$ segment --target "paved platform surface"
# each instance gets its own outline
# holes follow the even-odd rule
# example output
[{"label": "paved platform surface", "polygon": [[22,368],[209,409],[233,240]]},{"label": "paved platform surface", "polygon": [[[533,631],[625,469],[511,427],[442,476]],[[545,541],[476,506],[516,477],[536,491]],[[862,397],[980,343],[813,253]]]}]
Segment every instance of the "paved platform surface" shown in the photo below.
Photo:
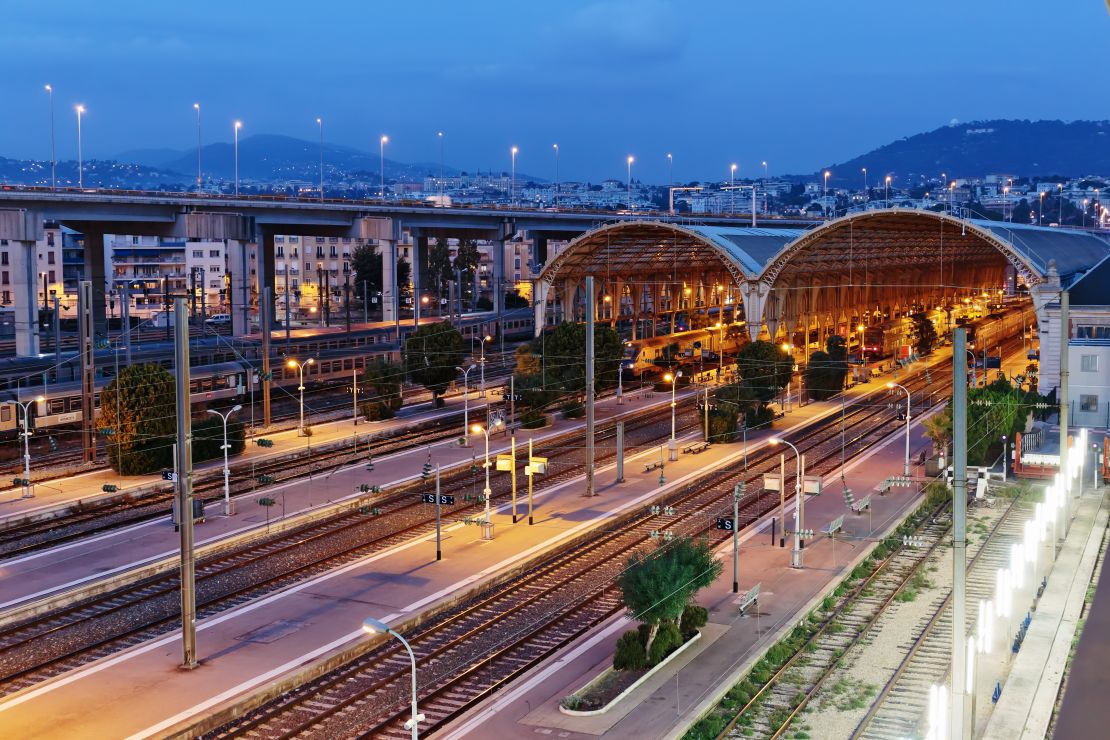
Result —
[{"label": "paved platform surface", "polygon": [[[614,485],[611,465],[598,467],[599,498],[583,499],[581,477],[546,489],[537,498],[537,525],[512,524],[504,504],[495,517],[497,536],[494,541],[481,541],[479,528],[454,525],[445,529],[443,561],[434,560],[434,542],[428,537],[419,538],[198,623],[200,667],[190,672],[178,669],[182,647],[176,634],[156,639],[0,701],[0,725],[13,737],[92,737],[151,736],[356,640],[364,639],[358,625],[369,614],[390,622],[424,610],[532,555],[554,546],[584,529],[598,526],[627,508],[638,506],[684,483],[713,464],[741,458],[743,446],[718,444],[700,455],[684,455],[667,466],[667,485],[659,487],[657,472],[645,473],[635,459],[627,459],[624,484]],[[772,433],[781,434],[819,415],[840,412],[839,404],[813,404],[796,410]],[[257,641],[251,635],[280,621],[295,627],[277,640]],[[787,572],[771,591],[788,592],[794,572]],[[846,559],[856,545],[848,541],[833,548]],[[884,507],[873,514],[876,525],[895,515]],[[844,507],[836,493],[821,497],[822,504]],[[770,431],[749,439],[749,453],[762,444]],[[818,568],[799,572],[805,578],[828,579]],[[901,446],[890,443],[884,450],[900,462]],[[782,563],[786,552],[775,549],[768,557]],[[654,446],[640,454],[654,457],[658,448]],[[877,387],[872,383],[857,390],[862,394]],[[654,401],[670,402],[664,394],[655,394]],[[868,518],[865,514],[853,527],[861,527]],[[820,553],[819,541],[811,552]],[[903,439],[896,432],[891,442]]]},{"label": "paved platform surface", "polygon": [[[762,595],[757,607],[740,616],[732,589],[731,544],[724,541],[715,553],[725,563],[721,578],[698,595],[698,602],[709,609],[715,639],[693,649],[689,657],[641,687],[608,714],[582,718],[558,713],[558,702],[611,665],[616,638],[635,624],[623,615],[615,617],[581,643],[570,646],[501,694],[476,708],[443,731],[443,737],[460,738],[555,736],[577,738],[604,736],[624,738],[663,738],[678,733],[715,702],[713,698],[736,682],[726,677],[741,673],[822,597],[861,557],[921,499],[918,488],[896,488],[883,497],[873,497],[871,513],[855,514],[845,508],[839,478],[834,478],[820,497],[808,497],[805,507],[806,528],[821,530],[836,516],[845,515],[844,532],[832,538],[820,534],[802,551],[803,569],[790,568],[791,539],[784,550],[771,540],[771,520],[779,515],[777,509],[743,532],[740,538],[740,593],[759,583]],[[883,443],[847,465],[845,478],[859,498],[888,476],[902,474],[904,433],[893,432]],[[924,444],[919,418],[912,430],[911,445]]]},{"label": "paved platform surface", "polygon": [[[448,468],[484,456],[484,445],[472,436],[470,448],[458,447],[454,438],[374,458],[375,472],[367,474],[364,461],[321,472],[317,476],[264,487],[234,497],[235,513],[224,517],[222,500],[206,505],[206,520],[195,527],[195,540],[198,548],[236,534],[267,528],[267,513],[256,501],[264,495],[278,501],[270,513],[270,523],[364,495],[354,490],[361,483],[381,485],[385,491],[396,485],[418,478],[430,452],[433,464]],[[178,554],[179,538],[168,516],[140,523],[0,562],[0,611],[145,564]],[[623,406],[610,397],[596,403],[596,420],[601,424],[620,414],[637,414],[648,408],[661,409],[668,405],[671,399],[663,394],[637,394],[625,397]],[[583,421],[556,419],[549,427],[518,436],[518,455],[526,455],[528,437],[541,441],[585,426]],[[506,434],[494,434],[491,440],[490,455],[508,451],[510,441]],[[352,433],[350,421],[336,426],[335,434]],[[292,433],[288,444],[305,444]],[[391,421],[401,425],[412,423],[411,418]],[[311,438],[316,445],[326,435]],[[455,413],[453,409],[436,413]]]}]

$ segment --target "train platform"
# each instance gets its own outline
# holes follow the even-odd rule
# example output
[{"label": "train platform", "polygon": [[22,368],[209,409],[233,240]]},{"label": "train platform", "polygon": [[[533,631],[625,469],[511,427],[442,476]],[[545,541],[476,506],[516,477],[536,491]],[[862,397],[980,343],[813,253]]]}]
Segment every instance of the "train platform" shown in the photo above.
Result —
[{"label": "train platform", "polygon": [[[260,447],[248,438],[243,452],[229,460],[232,471],[250,463],[260,464],[275,460],[298,450],[308,450],[339,441],[356,439],[362,443],[371,437],[385,436],[419,423],[428,422],[462,412],[464,404],[462,395],[446,396],[444,406],[433,410],[430,401],[403,407],[395,418],[378,422],[361,421],[356,425],[350,418],[305,424],[312,430],[310,436],[300,436],[296,426],[282,431],[260,432],[255,439],[263,437],[273,442],[273,447]],[[29,516],[44,516],[55,510],[81,505],[93,504],[108,497],[121,498],[130,494],[140,494],[153,488],[167,486],[159,474],[123,476],[107,467],[100,469],[34,483],[34,497],[23,498],[19,486],[0,490],[0,529],[14,521],[24,520]],[[480,398],[475,390],[471,392],[468,404],[472,413],[482,414],[487,402],[500,401],[500,392],[494,397],[494,390],[500,387],[500,380],[487,385],[487,398]],[[224,460],[220,458],[197,463],[194,467],[194,473],[222,470]],[[102,490],[105,485],[116,485],[117,491],[110,494]]]},{"label": "train platform", "polygon": [[[846,510],[840,477],[827,478],[823,495],[806,497],[805,527],[819,532],[837,517],[844,516],[842,531],[834,536],[819,534],[802,549],[802,569],[790,567],[791,539],[781,549],[771,535],[771,523],[778,515],[777,508],[740,534],[739,579],[741,596],[758,584],[759,600],[743,614],[739,612],[738,595],[732,592],[732,541],[725,540],[714,553],[725,565],[721,577],[697,596],[697,602],[709,609],[709,622],[698,643],[603,714],[581,717],[560,713],[559,704],[611,665],[617,637],[637,624],[621,613],[581,641],[567,647],[499,694],[480,705],[440,731],[445,738],[524,737],[544,735],[566,738],[614,737],[677,738],[748,672],[752,664],[820,601],[922,498],[918,486],[891,489],[885,496],[872,496],[870,510],[859,514]],[[860,499],[889,476],[902,474],[904,458],[904,433],[894,433],[846,466],[844,480]],[[925,444],[921,423],[929,413],[912,423],[911,446]]]},{"label": "train platform", "polygon": [[[435,561],[434,535],[421,536],[197,623],[200,665],[192,671],[180,670],[181,644],[177,633],[149,641],[0,700],[0,723],[12,737],[145,737],[165,734],[201,715],[210,714],[316,660],[365,639],[359,624],[369,615],[394,624],[464,597],[482,584],[573,537],[675,489],[715,465],[737,460],[746,452],[742,444],[716,445],[698,455],[681,455],[676,463],[667,463],[665,485],[659,486],[658,471],[644,471],[643,460],[654,460],[660,453],[656,445],[627,455],[624,484],[615,484],[612,464],[597,467],[598,498],[582,498],[582,476],[548,486],[536,496],[536,525],[513,524],[504,503],[494,515],[495,540],[482,540],[479,528],[456,522],[444,528],[443,560]],[[818,417],[839,413],[839,401],[798,407],[774,430],[750,435],[747,452],[760,448],[771,434],[786,434]],[[402,470],[387,476],[385,459],[379,469],[382,481],[418,474],[424,451],[412,451],[398,458]],[[779,594],[793,590],[791,579],[798,574],[827,582],[824,566],[784,574]],[[644,405],[670,403],[665,393],[649,399],[625,400],[627,413],[642,414]],[[880,527],[897,511],[883,505],[860,519]],[[347,471],[331,475],[330,482],[347,475],[337,490],[347,490],[365,478],[365,472]],[[289,486],[310,496],[325,497],[324,481]],[[458,448],[433,447],[433,463],[461,453]],[[900,453],[900,433],[893,434],[884,448],[894,460]],[[819,502],[818,509],[842,504],[835,488]],[[849,542],[834,551],[847,560],[855,545]],[[807,549],[807,557],[819,559],[822,546],[820,541]],[[777,550],[769,557],[783,565],[787,553]],[[807,515],[807,524],[820,525],[820,514]],[[913,498],[895,492],[884,502]],[[616,405],[609,399],[602,413],[611,414]],[[897,472],[884,463],[882,475]],[[853,396],[875,389],[873,384]],[[466,458],[476,450],[461,451]]]}]

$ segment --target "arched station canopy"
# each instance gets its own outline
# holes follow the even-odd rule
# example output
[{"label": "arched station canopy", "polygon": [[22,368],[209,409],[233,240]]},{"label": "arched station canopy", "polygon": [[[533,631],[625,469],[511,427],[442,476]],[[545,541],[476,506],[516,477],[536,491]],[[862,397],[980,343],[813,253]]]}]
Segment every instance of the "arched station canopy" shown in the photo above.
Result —
[{"label": "arched station canopy", "polygon": [[573,318],[581,303],[581,280],[589,274],[600,280],[599,292],[618,305],[617,320],[727,305],[734,295],[743,306],[753,338],[764,325],[772,336],[801,322],[851,320],[853,316],[883,316],[917,302],[944,301],[962,291],[999,288],[1015,289],[1020,281],[1034,293],[1056,293],[1110,253],[1110,242],[1094,232],[958,218],[944,213],[909,209],[882,209],[851,214],[808,229],[787,228],[717,227],[670,222],[619,222],[599,227],[570,242],[542,271],[537,288],[543,303],[553,297],[563,305],[563,319]]}]

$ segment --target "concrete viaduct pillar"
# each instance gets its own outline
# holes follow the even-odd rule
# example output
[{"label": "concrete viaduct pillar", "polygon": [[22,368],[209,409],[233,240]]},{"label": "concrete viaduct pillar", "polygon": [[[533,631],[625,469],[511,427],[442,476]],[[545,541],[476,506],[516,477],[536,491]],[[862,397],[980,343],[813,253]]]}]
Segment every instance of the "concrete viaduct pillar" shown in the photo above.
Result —
[{"label": "concrete viaduct pillar", "polygon": [[[16,352],[20,358],[39,354],[39,339],[37,331],[37,288],[38,284],[36,252],[36,242],[44,237],[42,218],[40,214],[20,209],[16,210],[0,210],[0,238],[8,240],[12,247],[9,251],[10,269],[14,291]],[[101,314],[103,315],[103,301],[101,301]]]}]

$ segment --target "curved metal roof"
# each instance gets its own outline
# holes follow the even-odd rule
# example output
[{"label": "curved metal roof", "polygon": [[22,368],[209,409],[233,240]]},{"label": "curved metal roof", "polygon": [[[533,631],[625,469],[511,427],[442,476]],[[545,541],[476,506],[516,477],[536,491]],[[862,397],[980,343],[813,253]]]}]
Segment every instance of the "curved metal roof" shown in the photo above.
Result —
[{"label": "curved metal roof", "polygon": [[973,219],[969,221],[982,229],[987,230],[1008,243],[1039,269],[1042,275],[1047,274],[1049,261],[1055,260],[1058,275],[1066,286],[1072,276],[1089,269],[1110,253],[1110,243],[1100,235],[1089,231]]}]

